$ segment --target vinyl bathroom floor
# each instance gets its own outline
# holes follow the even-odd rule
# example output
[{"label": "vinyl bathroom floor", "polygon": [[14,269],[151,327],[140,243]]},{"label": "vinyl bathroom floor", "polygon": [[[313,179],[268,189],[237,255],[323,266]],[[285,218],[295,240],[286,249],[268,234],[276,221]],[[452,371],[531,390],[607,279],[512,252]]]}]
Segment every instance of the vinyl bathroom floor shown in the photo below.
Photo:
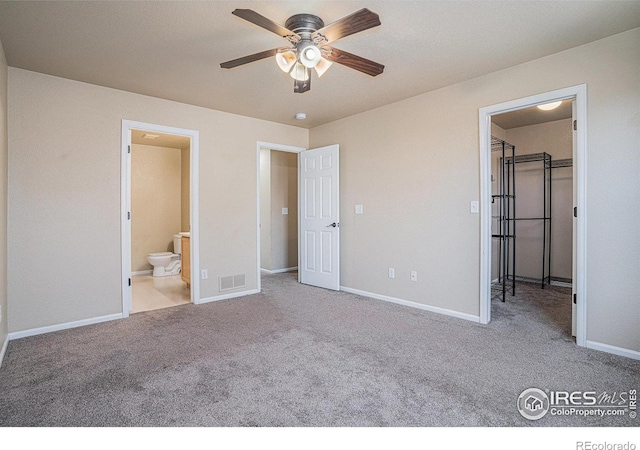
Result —
[{"label": "vinyl bathroom floor", "polygon": [[182,281],[180,275],[161,277],[154,277],[150,275],[137,275],[132,278],[132,314],[140,312],[170,307],[190,303],[190,291],[185,282]]}]

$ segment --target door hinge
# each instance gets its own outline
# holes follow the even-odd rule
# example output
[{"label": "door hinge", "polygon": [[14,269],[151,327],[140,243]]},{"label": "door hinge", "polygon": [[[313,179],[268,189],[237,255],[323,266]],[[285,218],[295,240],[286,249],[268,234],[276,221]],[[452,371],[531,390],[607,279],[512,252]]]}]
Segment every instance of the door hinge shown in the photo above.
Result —
[{"label": "door hinge", "polygon": [[128,153],[131,153],[131,147],[132,146],[128,145]]},{"label": "door hinge", "polygon": [[577,120],[574,120],[573,123],[573,130],[576,131],[577,131]]},{"label": "door hinge", "polygon": [[573,303],[576,304],[577,304],[577,294],[574,293],[573,296]]},{"label": "door hinge", "polygon": [[132,282],[131,283],[131,278],[128,278],[128,286],[131,286]]},{"label": "door hinge", "polygon": [[131,213],[129,212],[127,212],[127,219],[130,220],[131,218]]},{"label": "door hinge", "polygon": [[577,218],[577,207],[574,207],[573,212],[574,217]]}]

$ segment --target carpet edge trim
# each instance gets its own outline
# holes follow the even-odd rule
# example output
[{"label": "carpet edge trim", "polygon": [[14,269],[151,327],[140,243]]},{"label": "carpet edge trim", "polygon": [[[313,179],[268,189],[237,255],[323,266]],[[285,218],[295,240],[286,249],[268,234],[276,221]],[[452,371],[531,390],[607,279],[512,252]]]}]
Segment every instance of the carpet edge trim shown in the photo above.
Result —
[{"label": "carpet edge trim", "polygon": [[271,270],[262,268],[259,270],[263,273],[270,274],[274,274],[290,272],[296,271],[298,270],[298,266],[294,266],[296,267],[292,267],[281,269]]},{"label": "carpet edge trim", "polygon": [[251,289],[253,290],[244,291],[228,294],[223,295],[204,298],[202,298],[195,304],[201,304],[218,301],[224,300],[251,295],[259,293],[258,289]]},{"label": "carpet edge trim", "polygon": [[586,347],[590,349],[596,350],[621,356],[626,357],[631,359],[640,360],[640,352],[633,350],[593,341],[586,340]]},{"label": "carpet edge trim", "polygon": [[108,315],[85,319],[48,326],[9,333],[8,339],[12,340],[58,331],[80,327],[88,325],[96,324],[108,321],[122,319],[123,315],[120,313]]},{"label": "carpet edge trim", "polygon": [[423,310],[466,320],[478,323],[480,322],[480,317],[469,314],[443,308],[423,304],[393,297],[369,292],[342,286],[340,286],[340,289],[345,292],[388,302]]}]

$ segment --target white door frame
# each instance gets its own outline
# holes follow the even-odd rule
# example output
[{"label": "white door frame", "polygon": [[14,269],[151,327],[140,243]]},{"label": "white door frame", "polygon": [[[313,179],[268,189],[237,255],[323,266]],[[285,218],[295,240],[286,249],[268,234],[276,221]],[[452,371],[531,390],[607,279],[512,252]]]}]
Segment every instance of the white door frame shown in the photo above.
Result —
[{"label": "white door frame", "polygon": [[[298,154],[298,162],[299,160],[299,154],[308,149],[300,147],[257,141],[256,146],[256,165],[257,208],[257,269],[256,273],[257,287],[257,291],[261,293],[261,219],[260,200],[261,196],[260,187],[260,149],[288,152]],[[298,208],[298,261],[300,261],[300,208]],[[299,181],[298,179],[298,189],[297,202],[299,203],[300,194]],[[295,165],[298,169],[298,164]]]},{"label": "white door frame", "polygon": [[489,323],[491,315],[491,159],[491,116],[560,100],[574,99],[576,103],[577,139],[573,160],[577,175],[573,181],[573,188],[576,195],[577,218],[576,259],[573,263],[576,265],[577,275],[573,283],[578,294],[576,342],[578,346],[586,346],[587,314],[588,297],[586,281],[587,215],[586,207],[587,179],[587,86],[583,84],[481,108],[479,112],[480,158],[480,227],[481,241],[480,264],[480,323],[485,324]]},{"label": "white door frame", "polygon": [[199,131],[172,127],[122,119],[121,157],[121,233],[122,277],[121,281],[122,291],[122,318],[128,317],[132,306],[132,289],[129,283],[131,276],[131,221],[129,217],[131,205],[131,159],[128,150],[131,140],[131,130],[137,130],[189,137],[190,141],[190,226],[191,280],[190,294],[192,303],[196,304],[200,303],[200,286],[199,267],[199,184],[198,180],[199,170]]}]

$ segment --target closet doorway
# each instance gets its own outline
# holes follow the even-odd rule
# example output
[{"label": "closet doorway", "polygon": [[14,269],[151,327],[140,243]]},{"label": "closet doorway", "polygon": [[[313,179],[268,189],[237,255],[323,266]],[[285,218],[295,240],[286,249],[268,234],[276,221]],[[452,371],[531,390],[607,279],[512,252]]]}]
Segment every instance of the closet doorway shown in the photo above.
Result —
[{"label": "closet doorway", "polygon": [[[585,105],[586,87],[579,86],[481,109],[482,213],[481,219],[482,249],[481,274],[481,323],[489,323],[493,306],[500,315],[507,311],[502,305],[528,298],[525,309],[535,306],[546,309],[541,314],[548,320],[555,320],[567,337],[575,336],[578,345],[585,345],[586,294],[584,279],[585,268],[584,204],[584,138],[586,134]],[[560,102],[554,109],[541,110],[538,106],[544,106],[553,102]],[[574,303],[578,296],[581,302]]]},{"label": "closet doorway", "polygon": [[271,274],[298,271],[298,152],[271,148],[273,146],[264,146],[259,148],[259,264],[260,274]]}]

